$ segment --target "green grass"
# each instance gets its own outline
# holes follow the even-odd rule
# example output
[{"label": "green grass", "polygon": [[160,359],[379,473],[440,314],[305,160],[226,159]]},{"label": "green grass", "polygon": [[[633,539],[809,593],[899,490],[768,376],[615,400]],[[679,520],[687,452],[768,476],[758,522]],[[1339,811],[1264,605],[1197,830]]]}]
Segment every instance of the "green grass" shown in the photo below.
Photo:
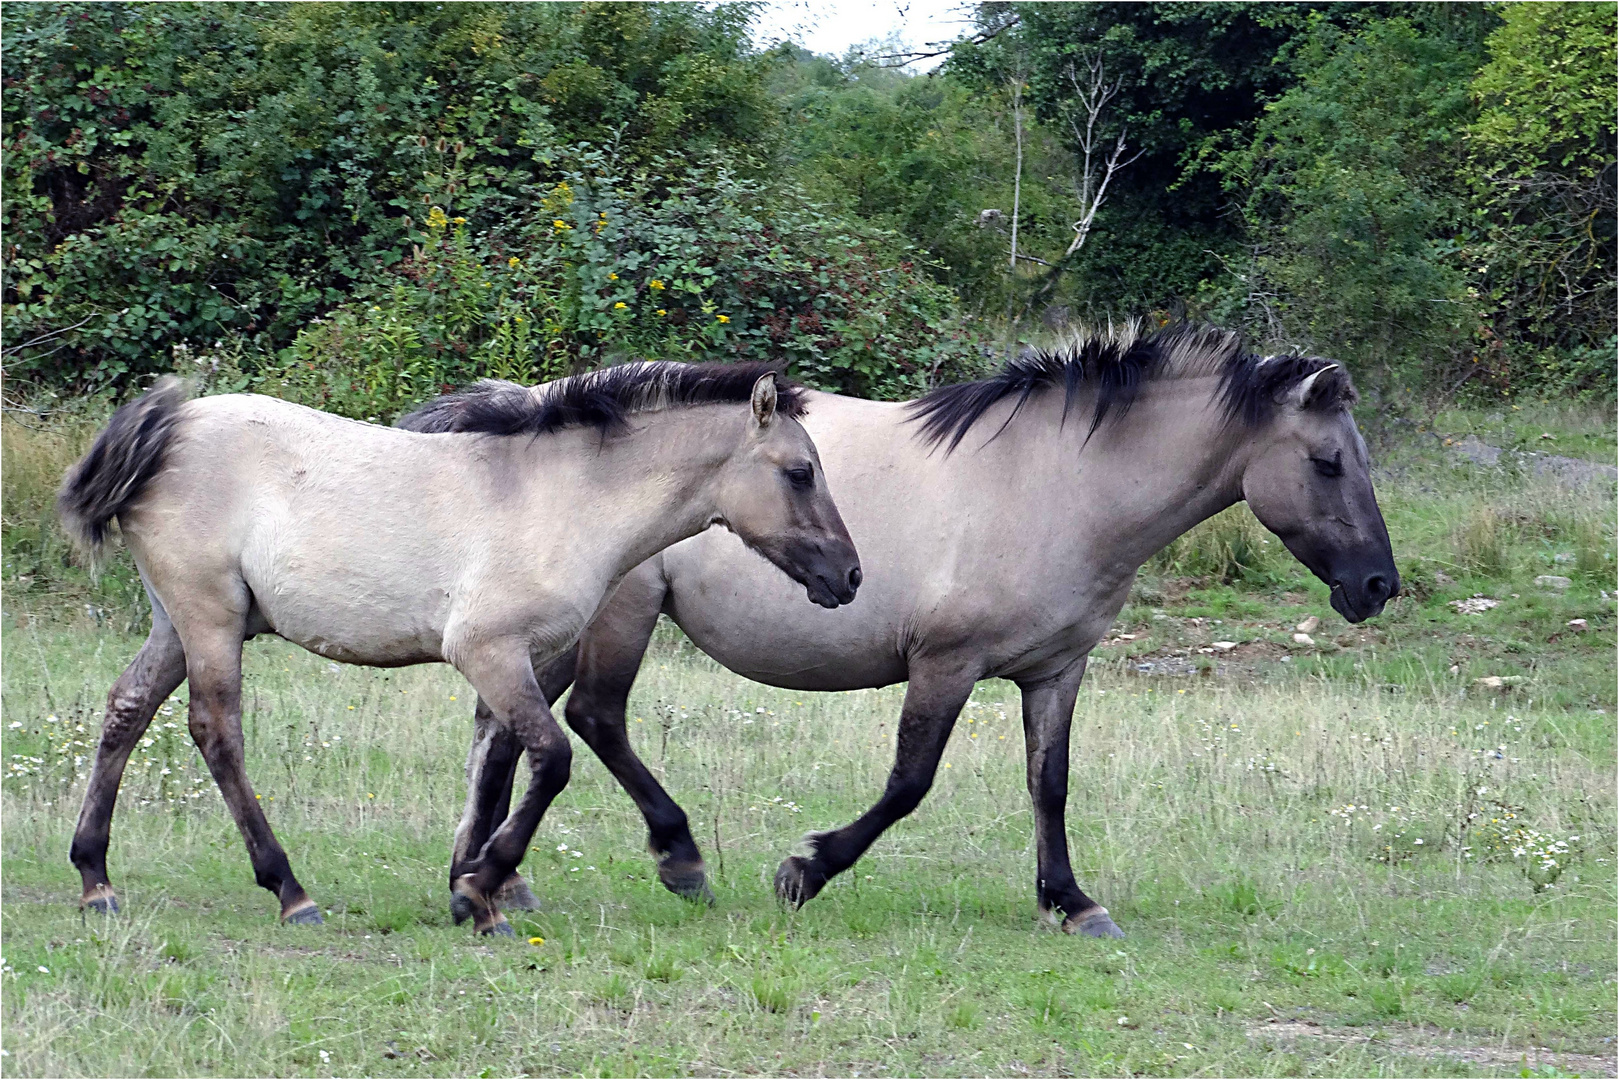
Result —
[{"label": "green grass", "polygon": [[[139,646],[123,611],[76,579],[6,578],[3,731],[0,1023],[7,1075],[1012,1074],[1611,1075],[1615,1019],[1613,496],[1458,468],[1438,447],[1419,441],[1380,451],[1379,492],[1411,591],[1376,622],[1350,628],[1327,608],[1325,591],[1236,511],[1155,560],[1094,663],[1076,713],[1069,828],[1079,878],[1130,935],[1123,943],[1067,938],[1035,922],[1030,822],[1016,689],[991,681],[974,692],[929,799],[800,913],[780,910],[769,889],[774,868],[804,832],[849,821],[882,790],[903,687],[828,696],[773,691],[728,674],[662,629],[630,703],[633,740],[691,816],[720,900],[713,909],[685,904],[658,885],[635,808],[581,745],[572,782],[543,822],[524,867],[545,908],[511,915],[519,941],[485,941],[450,923],[445,860],[462,799],[470,694],[452,671],[341,669],[275,640],[248,644],[245,696],[249,771],[300,877],[329,917],[324,928],[284,928],[186,734],[183,686],[126,773],[109,863],[126,915],[83,919],[66,854],[106,688]],[[1558,840],[1569,848],[1549,870],[1526,852]],[[1481,592],[1500,604],[1462,616],[1449,604]],[[1312,646],[1293,642],[1295,623],[1320,615]],[[1569,576],[1567,592],[1536,589],[1534,576]]]}]

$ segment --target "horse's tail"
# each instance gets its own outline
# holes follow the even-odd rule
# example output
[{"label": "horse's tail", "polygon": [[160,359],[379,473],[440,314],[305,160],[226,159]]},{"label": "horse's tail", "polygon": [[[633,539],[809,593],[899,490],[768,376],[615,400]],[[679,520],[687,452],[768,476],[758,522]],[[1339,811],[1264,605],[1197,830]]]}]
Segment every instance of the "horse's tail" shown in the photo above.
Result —
[{"label": "horse's tail", "polygon": [[109,522],[129,508],[161,466],[189,390],[184,380],[168,375],[141,397],[120,407],[94,442],[88,454],[67,472],[57,498],[57,510],[64,528],[77,548],[89,558],[93,574],[100,570]]}]

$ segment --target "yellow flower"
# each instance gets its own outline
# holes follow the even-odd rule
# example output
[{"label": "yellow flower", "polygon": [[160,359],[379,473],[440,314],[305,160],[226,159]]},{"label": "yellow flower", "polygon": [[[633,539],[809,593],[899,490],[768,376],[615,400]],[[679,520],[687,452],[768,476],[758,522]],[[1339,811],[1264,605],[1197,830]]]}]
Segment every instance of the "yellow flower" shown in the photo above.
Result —
[{"label": "yellow flower", "polygon": [[716,316],[718,322],[722,324],[727,323],[730,321],[728,316],[721,314]]},{"label": "yellow flower", "polygon": [[435,205],[430,210],[427,216],[426,223],[429,228],[443,228],[449,223],[449,219],[441,207]]},{"label": "yellow flower", "polygon": [[515,268],[521,264],[521,260],[516,256],[511,256],[508,260],[508,267]]},{"label": "yellow flower", "polygon": [[665,287],[665,283],[658,279],[652,279],[649,284],[649,288],[656,290],[663,290]]},{"label": "yellow flower", "polygon": [[520,324],[524,322],[524,319],[520,316],[515,316],[514,319],[515,323]]},{"label": "yellow flower", "polygon": [[545,940],[543,937],[536,936],[528,938],[528,943],[533,946],[544,946]]},{"label": "yellow flower", "polygon": [[572,228],[568,223],[561,219],[555,219],[553,222],[553,228],[556,230],[567,230]]},{"label": "yellow flower", "polygon": [[466,223],[467,219],[463,217],[457,217],[451,219],[453,223],[458,225]]},{"label": "yellow flower", "polygon": [[607,279],[615,281],[618,280],[618,275],[614,272],[610,272]]},{"label": "yellow flower", "polygon": [[622,310],[627,308],[627,305],[623,302],[618,302],[614,304],[614,310]]},{"label": "yellow flower", "polygon": [[666,309],[658,309],[655,313],[659,316],[664,316],[668,313]]}]

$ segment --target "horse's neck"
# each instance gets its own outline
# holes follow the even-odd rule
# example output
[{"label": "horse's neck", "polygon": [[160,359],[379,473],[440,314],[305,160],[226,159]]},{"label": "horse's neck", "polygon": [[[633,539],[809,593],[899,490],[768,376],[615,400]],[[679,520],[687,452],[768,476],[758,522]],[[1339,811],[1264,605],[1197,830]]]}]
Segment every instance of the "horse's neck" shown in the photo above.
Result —
[{"label": "horse's neck", "polygon": [[[577,503],[581,516],[591,522],[596,539],[591,555],[610,564],[604,567],[615,580],[665,547],[707,529],[715,513],[714,483],[735,446],[721,435],[733,430],[730,424],[716,422],[716,405],[655,411],[629,416],[630,432],[607,437],[591,448],[595,451],[582,470]],[[734,429],[742,429],[739,417]]]},{"label": "horse's neck", "polygon": [[[1132,572],[1183,533],[1242,498],[1241,476],[1248,444],[1239,425],[1227,425],[1213,396],[1216,378],[1175,379],[1149,384],[1125,417],[1110,419],[1079,456],[1078,480],[1069,497],[1055,502],[1076,518],[1074,536],[1084,538],[1091,559],[1104,559],[1121,572]],[[1088,420],[1076,425],[1070,417],[1061,453],[1073,455],[1089,426]]]}]

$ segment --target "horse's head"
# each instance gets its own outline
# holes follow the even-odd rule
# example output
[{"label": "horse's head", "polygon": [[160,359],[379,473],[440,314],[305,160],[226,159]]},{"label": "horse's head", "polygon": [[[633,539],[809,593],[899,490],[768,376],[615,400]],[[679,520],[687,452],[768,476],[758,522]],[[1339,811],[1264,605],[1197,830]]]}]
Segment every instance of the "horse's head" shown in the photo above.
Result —
[{"label": "horse's head", "polygon": [[798,421],[778,410],[775,376],[766,373],[755,382],[740,445],[726,465],[718,487],[719,523],[725,525],[748,545],[806,588],[810,600],[828,609],[852,602],[862,579],[857,553],[828,489],[814,443]]},{"label": "horse's head", "polygon": [[1356,398],[1346,373],[1337,365],[1321,360],[1314,370],[1281,392],[1256,436],[1256,445],[1242,476],[1242,492],[1254,514],[1304,565],[1331,588],[1331,605],[1352,624],[1377,615],[1401,587],[1389,539],[1373,490],[1366,447],[1348,408]]}]

